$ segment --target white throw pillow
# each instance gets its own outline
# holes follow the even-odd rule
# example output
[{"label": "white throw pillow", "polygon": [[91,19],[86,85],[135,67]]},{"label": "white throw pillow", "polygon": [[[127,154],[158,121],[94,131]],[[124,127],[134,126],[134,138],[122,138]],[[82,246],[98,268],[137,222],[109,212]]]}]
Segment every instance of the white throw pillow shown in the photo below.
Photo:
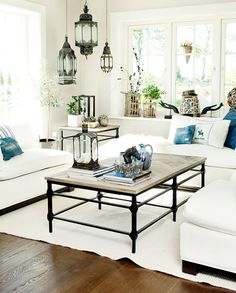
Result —
[{"label": "white throw pillow", "polygon": [[230,120],[220,120],[214,122],[210,132],[209,141],[209,143],[208,144],[219,148],[223,148],[227,136],[230,123]]},{"label": "white throw pillow", "polygon": [[209,144],[209,139],[211,130],[213,126],[213,123],[197,123],[195,126],[195,130],[192,143],[207,144]]},{"label": "white throw pillow", "polygon": [[[209,118],[205,117],[195,118],[187,116],[180,115],[178,114],[179,115],[174,115],[171,122],[168,140],[173,143],[175,134],[176,133],[176,129],[181,127],[185,127],[189,125],[200,125],[205,127],[206,135],[207,135],[206,139],[203,143],[210,145],[215,147],[222,148],[224,147],[224,143],[226,139],[230,123],[230,120],[224,120],[220,118]],[[195,143],[195,140],[192,142]],[[206,130],[208,129],[209,131]]]}]

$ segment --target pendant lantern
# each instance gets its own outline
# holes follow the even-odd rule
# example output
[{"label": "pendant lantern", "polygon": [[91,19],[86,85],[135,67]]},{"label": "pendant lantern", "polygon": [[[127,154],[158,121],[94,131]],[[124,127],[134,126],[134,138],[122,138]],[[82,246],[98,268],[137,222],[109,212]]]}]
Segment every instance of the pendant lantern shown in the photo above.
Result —
[{"label": "pendant lantern", "polygon": [[74,84],[76,83],[76,80],[75,76],[77,71],[77,60],[75,55],[74,50],[72,50],[70,45],[68,41],[67,30],[67,0],[66,1],[66,30],[65,41],[62,48],[59,52],[59,54],[57,64],[57,69],[59,81],[59,84],[63,85]]},{"label": "pendant lantern", "polygon": [[92,15],[87,13],[89,10],[87,5],[87,1],[85,1],[84,9],[84,13],[80,15],[80,20],[77,22],[75,22],[75,45],[79,47],[80,47],[80,53],[83,55],[87,56],[92,54],[93,52],[93,47],[97,46],[98,44],[98,29],[97,22],[92,21]]},{"label": "pendant lantern", "polygon": [[107,16],[108,11],[107,6],[107,1],[109,0],[106,0],[106,40],[105,45],[103,51],[103,53],[100,59],[100,66],[102,70],[102,71],[107,73],[111,72],[111,71],[113,67],[113,57],[112,57],[110,48],[108,44],[108,30],[107,25],[108,27]]}]

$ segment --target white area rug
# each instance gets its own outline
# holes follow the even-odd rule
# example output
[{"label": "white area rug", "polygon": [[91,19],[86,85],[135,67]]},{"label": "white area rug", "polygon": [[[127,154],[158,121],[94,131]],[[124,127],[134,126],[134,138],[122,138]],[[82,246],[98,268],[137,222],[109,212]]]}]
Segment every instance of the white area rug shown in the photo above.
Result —
[{"label": "white area rug", "polygon": [[[26,238],[45,241],[49,243],[56,244],[84,251],[89,251],[116,260],[126,257],[142,267],[166,273],[189,280],[208,283],[217,286],[227,288],[232,290],[236,290],[236,283],[230,280],[224,279],[214,276],[200,273],[196,276],[182,273],[181,268],[181,262],[179,254],[179,229],[182,219],[182,213],[181,209],[178,211],[176,224],[172,220],[172,215],[169,215],[165,218],[140,234],[137,240],[137,251],[133,255],[131,251],[131,239],[126,235],[111,232],[60,221],[58,220],[53,220],[53,233],[48,233],[47,210],[47,201],[45,200],[27,207],[0,217],[0,232],[6,233]],[[130,214],[129,210],[107,206],[103,206],[102,210],[98,210],[96,204],[92,203],[87,203],[73,210],[67,212],[62,216],[73,219],[111,227],[123,230],[130,231]],[[149,207],[144,207],[139,210],[138,224],[139,228],[157,215],[157,208]],[[71,205],[75,202],[71,199],[68,204],[68,199],[58,198],[54,198],[54,204],[55,210],[59,210]],[[163,205],[168,199],[165,197],[160,200]]]}]

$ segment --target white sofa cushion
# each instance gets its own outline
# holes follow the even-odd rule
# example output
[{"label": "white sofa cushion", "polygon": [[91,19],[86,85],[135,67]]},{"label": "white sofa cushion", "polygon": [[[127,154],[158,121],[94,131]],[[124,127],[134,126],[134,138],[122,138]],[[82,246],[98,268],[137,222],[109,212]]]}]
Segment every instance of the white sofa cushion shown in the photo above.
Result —
[{"label": "white sofa cushion", "polygon": [[165,146],[168,145],[172,145],[164,138],[159,136],[143,135],[135,134],[137,135],[131,134],[127,134],[122,136],[115,140],[111,140],[102,145],[103,144],[99,144],[99,150],[98,148],[99,156],[99,160],[105,159],[110,157],[114,157],[118,158],[120,153],[121,152],[132,146],[136,146],[141,143],[145,144],[149,144],[153,147],[153,151],[156,152],[161,152],[165,150]]},{"label": "white sofa cushion", "polygon": [[105,159],[111,157],[119,157],[119,153],[134,145],[141,143],[147,144],[151,144],[154,152],[161,153],[166,153],[182,155],[199,156],[207,158],[206,163],[207,166],[214,167],[236,169],[236,152],[229,148],[224,147],[223,149],[213,147],[208,145],[194,144],[183,144],[179,145],[171,143],[166,139],[162,137],[157,136],[143,135],[138,135],[126,134],[115,140],[111,140],[103,144],[99,144],[99,160]]},{"label": "white sofa cushion", "polygon": [[231,181],[222,180],[218,180],[211,183],[191,196],[191,197],[185,205],[184,212],[184,216],[186,220],[194,224],[208,229],[233,235],[236,235],[236,183]]},{"label": "white sofa cushion", "polygon": [[[230,178],[230,181],[232,181],[236,183],[236,170],[234,170]],[[234,151],[235,153],[236,156],[236,150]]]},{"label": "white sofa cushion", "polygon": [[215,167],[225,168],[236,169],[236,155],[235,151],[229,148],[223,147],[225,148],[218,148],[207,145],[199,144],[184,144],[180,145],[170,144],[166,144],[162,146],[162,152],[167,153],[181,155],[198,156],[205,157],[207,158],[206,162],[206,166]]},{"label": "white sofa cushion", "polygon": [[[219,148],[223,148],[227,135],[230,123],[230,120],[225,120],[218,118],[206,118],[204,117],[196,118],[180,115],[174,115],[171,122],[168,140],[173,143],[175,134],[177,128],[185,127],[189,125],[196,125],[195,133],[193,139],[193,143],[198,143],[207,144]],[[198,132],[201,128],[205,134],[200,140]]]},{"label": "white sofa cushion", "polygon": [[70,163],[72,164],[72,154],[68,152],[56,150],[34,148],[36,149],[29,149],[25,150],[23,154],[19,156],[14,157],[8,161],[4,161],[0,163],[0,180],[6,180],[14,178],[48,168]]},{"label": "white sofa cushion", "polygon": [[39,141],[38,143],[39,137],[38,139],[37,134],[34,134],[34,133],[30,126],[26,121],[25,123],[19,124],[8,124],[10,128],[14,134],[15,137],[20,146],[23,150],[29,148],[34,148],[39,146]]}]

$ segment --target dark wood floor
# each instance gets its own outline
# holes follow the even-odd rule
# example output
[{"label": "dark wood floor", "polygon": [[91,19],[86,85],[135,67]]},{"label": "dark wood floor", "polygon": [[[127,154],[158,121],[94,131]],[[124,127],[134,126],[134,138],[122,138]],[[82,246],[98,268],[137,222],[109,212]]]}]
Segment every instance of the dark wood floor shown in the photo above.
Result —
[{"label": "dark wood floor", "polygon": [[126,259],[115,261],[96,255],[92,253],[88,253],[42,242],[29,240],[4,234],[0,234],[0,292],[26,292],[35,293],[40,292],[44,293],[51,292],[67,292],[118,293],[134,292],[147,293],[152,292],[159,293],[185,293],[189,292],[194,293],[228,293],[233,291],[226,290],[207,285],[195,283],[161,273],[141,268]]}]

